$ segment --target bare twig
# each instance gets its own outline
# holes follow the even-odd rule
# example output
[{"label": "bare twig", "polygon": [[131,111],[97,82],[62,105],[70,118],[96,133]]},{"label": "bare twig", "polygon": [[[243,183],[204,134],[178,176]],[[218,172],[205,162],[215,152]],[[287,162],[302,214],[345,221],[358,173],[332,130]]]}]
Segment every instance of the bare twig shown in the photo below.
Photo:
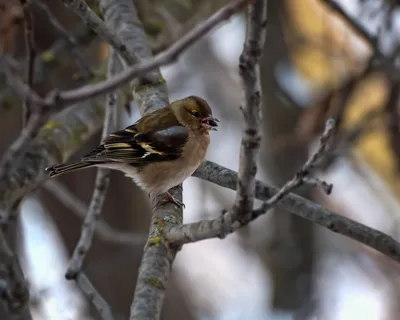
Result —
[{"label": "bare twig", "polygon": [[102,38],[110,44],[121,56],[128,64],[137,63],[138,61],[137,57],[133,56],[126,48],[126,46],[121,40],[118,34],[114,32],[105,25],[102,19],[98,17],[96,13],[88,6],[84,0],[61,0],[66,6],[73,9],[77,15],[79,15],[86,25],[93,30]]},{"label": "bare twig", "polygon": [[103,320],[113,320],[114,318],[110,307],[104,299],[96,289],[84,273],[82,271],[77,275],[76,280],[77,284],[81,290],[85,295],[90,302],[94,305]]},{"label": "bare twig", "polygon": [[327,193],[331,192],[332,186],[324,182],[309,176],[319,162],[327,153],[329,143],[333,135],[334,127],[334,120],[331,119],[327,121],[325,131],[321,137],[319,147],[316,152],[312,155],[298,173],[280,189],[271,196],[262,204],[260,208],[251,211],[251,213],[244,216],[238,216],[233,210],[230,212],[225,212],[218,218],[211,220],[206,220],[176,227],[169,229],[165,229],[165,237],[175,245],[183,245],[183,244],[216,237],[223,238],[228,234],[233,232],[246,225],[257,218],[268,210],[280,203],[284,197],[288,196],[291,191],[303,184],[308,184],[315,186],[322,187]]},{"label": "bare twig", "polygon": [[77,49],[78,43],[77,39],[64,27],[52,13],[46,4],[39,0],[34,0],[34,4],[37,9],[43,14],[47,16],[49,22],[53,27],[61,36],[65,41],[71,49],[70,52],[73,55],[74,59],[79,67],[83,72],[84,79],[87,79],[91,77],[93,73],[90,67],[86,62],[84,57],[82,53]]},{"label": "bare twig", "polygon": [[261,135],[259,130],[261,119],[261,95],[259,73],[259,61],[265,41],[267,17],[267,0],[256,0],[254,4],[249,6],[247,14],[247,25],[246,36],[239,62],[239,72],[243,83],[245,99],[245,103],[242,109],[245,121],[245,127],[242,138],[240,151],[238,179],[236,199],[232,209],[234,216],[241,219],[250,216],[253,208],[255,185],[255,178],[257,171],[257,161],[261,139]]},{"label": "bare twig", "polygon": [[320,139],[320,144],[318,149],[307,161],[300,171],[296,173],[292,180],[288,181],[280,190],[269,199],[263,203],[261,207],[254,212],[260,212],[260,214],[265,212],[270,208],[278,203],[283,197],[287,195],[296,188],[303,184],[307,184],[316,186],[320,187],[329,195],[332,189],[332,185],[314,178],[310,178],[309,174],[314,171],[315,167],[322,159],[327,154],[328,148],[332,138],[335,127],[335,122],[333,119],[329,119],[326,123],[325,130]]},{"label": "bare twig", "polygon": [[[19,0],[23,11],[24,18],[25,36],[25,43],[27,55],[27,83],[29,87],[33,87],[34,75],[35,63],[36,53],[34,37],[34,23],[32,14],[30,9],[30,5],[29,1],[25,0]],[[24,106],[22,118],[22,122],[23,128],[27,123],[31,114],[31,107],[28,101],[25,101]]]},{"label": "bare twig", "polygon": [[[44,185],[47,191],[51,193],[63,204],[81,219],[85,219],[87,215],[89,208],[82,200],[77,197],[66,187],[55,179],[49,179]],[[128,245],[133,246],[144,245],[148,234],[133,234],[129,232],[124,232],[113,228],[103,220],[99,219],[96,223],[96,227],[95,232],[97,233],[101,240],[116,244]]]},{"label": "bare twig", "polygon": [[[69,264],[66,274],[66,278],[70,280],[75,279],[77,275],[81,270],[83,262],[91,246],[94,233],[96,228],[96,224],[100,217],[101,211],[106,195],[109,183],[110,175],[110,170],[105,168],[99,168],[97,174],[95,182],[95,187],[87,215],[84,222],[80,238],[71,258]],[[103,140],[110,132],[115,130],[116,126],[117,92],[113,92],[107,95],[106,112],[104,125],[101,139]],[[110,52],[108,67],[108,75],[111,76],[117,72],[119,64],[118,63],[118,57],[115,50],[111,49]]]}]

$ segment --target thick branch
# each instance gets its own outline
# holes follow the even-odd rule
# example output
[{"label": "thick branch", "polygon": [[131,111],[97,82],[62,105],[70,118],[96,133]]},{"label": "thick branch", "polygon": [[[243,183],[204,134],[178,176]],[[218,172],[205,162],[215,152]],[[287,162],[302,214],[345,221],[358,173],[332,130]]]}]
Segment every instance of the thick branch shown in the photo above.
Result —
[{"label": "thick branch", "polygon": [[[172,262],[177,252],[162,245],[147,245],[145,249],[136,285],[134,297],[131,308],[131,314],[130,319],[159,319],[165,295],[165,290],[168,280],[171,268]],[[129,51],[134,52],[142,59],[151,59],[152,55],[143,29],[131,0],[102,0],[99,4],[107,25],[120,34]],[[168,102],[168,97],[167,88],[158,70],[155,68],[151,74],[142,73],[143,78],[156,80],[147,83],[142,81],[133,85],[133,95],[141,114],[143,115],[156,109],[164,107]],[[153,204],[152,217],[148,243],[152,243],[152,239],[157,236],[159,220],[163,218],[168,214],[176,221],[182,221],[182,210],[170,204],[160,206],[158,202]],[[155,283],[160,284],[160,286],[154,286]]]}]

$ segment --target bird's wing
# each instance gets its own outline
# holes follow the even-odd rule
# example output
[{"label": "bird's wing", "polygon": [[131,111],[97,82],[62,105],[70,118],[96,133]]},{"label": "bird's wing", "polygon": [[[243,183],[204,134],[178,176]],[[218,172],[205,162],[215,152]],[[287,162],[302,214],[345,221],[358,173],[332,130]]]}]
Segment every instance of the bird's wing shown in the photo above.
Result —
[{"label": "bird's wing", "polygon": [[188,131],[186,128],[179,126],[172,127],[168,129],[156,132],[145,133],[137,132],[134,125],[125,129],[111,134],[104,140],[102,144],[95,149],[90,153],[81,159],[86,162],[121,162],[139,166],[153,162],[173,160],[177,159],[181,154],[184,146],[188,138]]}]

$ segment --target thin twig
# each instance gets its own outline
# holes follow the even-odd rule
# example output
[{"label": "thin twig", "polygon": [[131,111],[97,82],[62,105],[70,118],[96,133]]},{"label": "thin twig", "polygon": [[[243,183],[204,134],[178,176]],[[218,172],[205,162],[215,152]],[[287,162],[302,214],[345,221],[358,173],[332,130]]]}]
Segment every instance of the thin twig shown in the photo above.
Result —
[{"label": "thin twig", "polygon": [[333,119],[329,119],[326,123],[325,130],[320,139],[320,144],[317,150],[307,161],[300,171],[296,173],[292,180],[288,181],[280,190],[269,199],[263,203],[261,207],[254,211],[261,214],[266,212],[270,208],[275,205],[280,201],[287,195],[296,188],[303,184],[307,184],[316,186],[320,187],[328,194],[330,194],[332,189],[332,185],[314,178],[310,178],[309,175],[326,155],[328,150],[329,144],[331,142],[335,128],[335,122]]},{"label": "thin twig", "polygon": [[[83,71],[83,75],[84,79],[88,79],[94,75],[90,67],[86,62],[84,57],[82,53],[77,49],[78,43],[77,39],[64,27],[52,13],[46,4],[39,0],[34,0],[34,4],[39,11],[43,14],[47,16],[49,22],[57,32],[61,35],[62,39],[64,39],[67,44],[71,49],[69,52],[72,54],[79,68]],[[25,1],[27,0],[20,0]]]},{"label": "thin twig", "polygon": [[175,245],[183,245],[183,244],[217,237],[222,238],[231,233],[246,225],[260,216],[264,214],[270,209],[280,203],[284,197],[288,196],[290,192],[301,185],[308,184],[315,186],[321,187],[329,194],[333,186],[310,176],[316,166],[327,153],[328,149],[334,130],[334,120],[331,119],[327,121],[325,130],[320,140],[320,144],[316,152],[312,155],[297,174],[281,188],[271,196],[257,209],[251,211],[251,214],[238,217],[235,211],[228,212],[224,212],[222,216],[212,220],[205,220],[176,227],[169,229],[165,229],[165,237]]},{"label": "thin twig", "polygon": [[[33,16],[31,12],[30,5],[29,1],[25,0],[19,0],[23,11],[24,19],[25,41],[26,50],[27,54],[27,83],[30,88],[33,88],[36,51],[35,47],[34,32],[34,25]],[[32,113],[30,103],[27,101],[25,101],[23,110],[22,121],[22,126],[25,127]]]},{"label": "thin twig", "polygon": [[[66,274],[66,278],[70,280],[75,279],[77,275],[81,270],[83,262],[91,246],[97,222],[100,218],[102,207],[105,200],[110,178],[110,170],[105,168],[99,168],[96,176],[95,187],[87,215],[83,224],[81,235],[77,245],[70,260]],[[116,126],[117,94],[115,91],[107,95],[105,120],[103,128],[101,140],[103,140],[110,132],[115,130]],[[118,56],[116,51],[110,48],[110,53],[108,67],[108,75],[111,76],[117,72],[119,66],[118,61]]]},{"label": "thin twig", "polygon": [[95,307],[103,320],[113,320],[114,318],[112,313],[111,308],[83,272],[80,272],[76,278],[76,282],[80,289],[85,295],[87,298]]},{"label": "thin twig", "polygon": [[266,34],[267,12],[267,0],[256,0],[254,4],[249,6],[247,14],[247,23],[246,36],[239,62],[239,71],[243,84],[245,99],[244,107],[242,107],[245,123],[245,128],[243,132],[240,151],[237,191],[236,195],[236,199],[232,209],[234,216],[241,219],[251,214],[253,208],[255,185],[255,178],[257,171],[257,162],[261,140],[260,128],[261,118],[261,94],[259,74],[259,60],[261,56],[264,45]]}]

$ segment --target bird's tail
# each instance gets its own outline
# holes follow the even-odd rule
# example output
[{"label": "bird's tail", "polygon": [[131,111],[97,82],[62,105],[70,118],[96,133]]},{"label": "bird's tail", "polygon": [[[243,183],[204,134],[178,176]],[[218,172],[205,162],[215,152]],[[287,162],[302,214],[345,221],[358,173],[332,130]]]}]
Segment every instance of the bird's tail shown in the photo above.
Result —
[{"label": "bird's tail", "polygon": [[76,163],[68,164],[61,164],[46,168],[45,171],[49,173],[50,177],[56,176],[64,173],[73,171],[85,168],[94,165],[94,163],[82,162],[74,162]]}]

